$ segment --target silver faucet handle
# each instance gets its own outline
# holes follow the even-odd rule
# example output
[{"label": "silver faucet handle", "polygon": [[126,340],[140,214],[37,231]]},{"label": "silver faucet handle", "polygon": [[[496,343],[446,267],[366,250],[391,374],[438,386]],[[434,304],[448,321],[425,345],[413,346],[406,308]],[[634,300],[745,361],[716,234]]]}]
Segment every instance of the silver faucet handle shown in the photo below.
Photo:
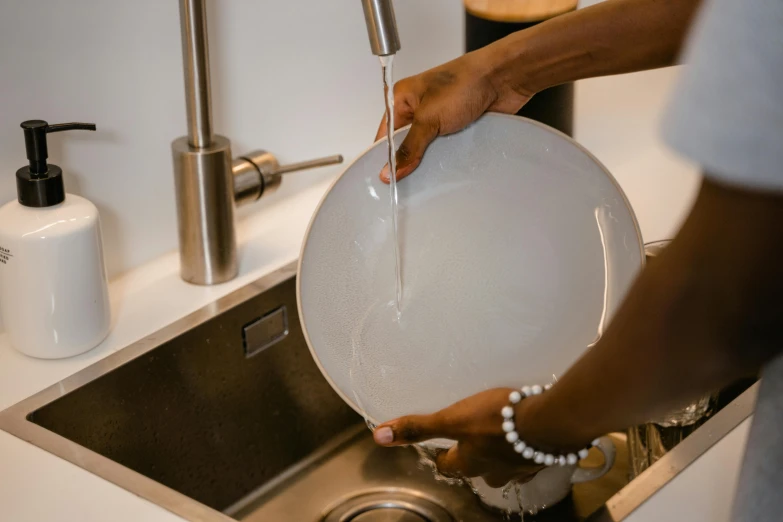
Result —
[{"label": "silver faucet handle", "polygon": [[275,174],[283,174],[325,166],[343,163],[343,156],[338,154],[339,155],[334,155],[311,160],[279,166]]},{"label": "silver faucet handle", "polygon": [[263,195],[272,193],[279,187],[283,174],[336,164],[343,163],[343,155],[336,155],[280,166],[275,156],[267,151],[257,150],[235,159],[232,164],[232,170],[234,181],[234,194],[236,205],[241,206],[256,201]]}]

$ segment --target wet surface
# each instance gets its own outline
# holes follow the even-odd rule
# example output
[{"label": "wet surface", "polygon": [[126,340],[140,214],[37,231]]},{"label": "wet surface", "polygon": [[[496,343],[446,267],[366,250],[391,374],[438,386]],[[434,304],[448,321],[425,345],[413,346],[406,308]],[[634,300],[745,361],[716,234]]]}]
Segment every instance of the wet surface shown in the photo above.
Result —
[{"label": "wet surface", "polygon": [[[257,499],[236,515],[238,519],[249,522],[276,520],[316,521],[358,494],[365,492],[386,492],[390,495],[394,492],[404,491],[424,498],[444,508],[455,521],[476,522],[489,522],[509,520],[507,516],[482,505],[479,499],[468,487],[449,485],[435,480],[430,470],[420,464],[417,452],[412,448],[382,448],[375,445],[367,431],[362,430],[356,437],[317,465],[307,469]],[[622,436],[613,438],[619,450],[614,467],[603,478],[575,486],[572,494],[560,503],[533,516],[525,515],[525,522],[541,521],[566,522],[584,520],[627,483],[628,461]],[[601,462],[602,456],[596,452],[585,460],[585,466],[598,466]],[[519,515],[513,515],[510,520],[520,520]]]}]

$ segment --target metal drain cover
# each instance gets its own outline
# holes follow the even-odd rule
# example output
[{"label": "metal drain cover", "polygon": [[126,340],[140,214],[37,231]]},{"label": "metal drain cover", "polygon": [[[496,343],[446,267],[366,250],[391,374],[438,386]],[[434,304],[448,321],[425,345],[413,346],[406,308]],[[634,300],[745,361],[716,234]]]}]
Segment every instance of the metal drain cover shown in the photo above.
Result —
[{"label": "metal drain cover", "polygon": [[379,491],[361,494],[347,500],[331,510],[322,522],[453,522],[453,519],[445,509],[429,500],[420,496],[414,492],[396,491]]},{"label": "metal drain cover", "polygon": [[352,522],[427,522],[427,520],[421,516],[408,510],[397,508],[380,508],[365,512],[351,519]]}]

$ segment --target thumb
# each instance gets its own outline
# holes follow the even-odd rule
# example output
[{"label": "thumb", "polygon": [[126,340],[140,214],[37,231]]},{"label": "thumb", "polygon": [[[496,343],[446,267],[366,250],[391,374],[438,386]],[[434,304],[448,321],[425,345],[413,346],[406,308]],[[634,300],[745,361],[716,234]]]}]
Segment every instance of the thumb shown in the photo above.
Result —
[{"label": "thumb", "polygon": [[[396,153],[397,170],[396,179],[398,181],[409,175],[420,163],[427,148],[430,144],[439,134],[439,125],[436,120],[420,119],[414,118],[413,123],[408,133]],[[381,172],[381,180],[387,184],[390,180],[390,170],[387,164]]]},{"label": "thumb", "polygon": [[376,428],[373,435],[376,443],[383,446],[395,446],[411,444],[441,437],[448,438],[447,430],[438,419],[437,415],[414,415],[399,418],[380,425]]}]

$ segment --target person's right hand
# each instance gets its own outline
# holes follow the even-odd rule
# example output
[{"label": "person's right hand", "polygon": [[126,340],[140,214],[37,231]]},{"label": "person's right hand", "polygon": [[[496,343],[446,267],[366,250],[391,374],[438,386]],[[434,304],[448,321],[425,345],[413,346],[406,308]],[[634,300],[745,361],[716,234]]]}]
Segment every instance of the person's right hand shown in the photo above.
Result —
[{"label": "person's right hand", "polygon": [[[438,136],[459,131],[488,111],[512,114],[517,112],[533,95],[521,86],[508,86],[493,76],[499,63],[499,52],[491,45],[419,74],[406,78],[396,83],[394,87],[394,118],[395,130],[409,124],[413,125],[396,153],[397,181],[410,174],[419,164],[428,145]],[[385,114],[376,136],[376,140],[387,136]],[[388,165],[381,172],[381,181],[389,183],[389,170]]]}]

